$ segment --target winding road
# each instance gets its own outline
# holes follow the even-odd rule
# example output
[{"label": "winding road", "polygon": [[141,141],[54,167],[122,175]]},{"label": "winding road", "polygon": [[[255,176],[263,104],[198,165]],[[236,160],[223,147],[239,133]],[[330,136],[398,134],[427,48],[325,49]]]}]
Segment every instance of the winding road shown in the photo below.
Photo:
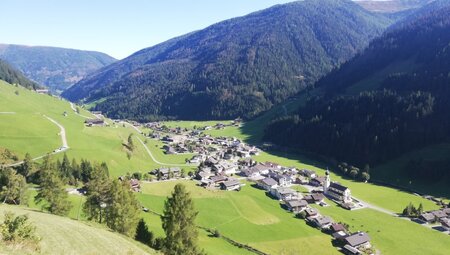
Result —
[{"label": "winding road", "polygon": [[[52,155],[60,153],[68,150],[69,148],[69,146],[67,140],[65,128],[60,124],[53,119],[45,115],[42,116],[46,118],[50,121],[59,127],[60,131],[58,134],[61,138],[62,146],[56,149],[52,152],[32,159],[35,161],[43,158],[48,155]],[[21,165],[25,162],[24,161],[20,161],[15,163],[7,165],[3,165],[1,166],[8,167],[13,167]]]},{"label": "winding road", "polygon": [[[159,161],[155,158],[151,152],[151,151],[147,146],[142,140],[140,137],[136,137],[141,144],[142,144],[145,149],[147,153],[154,162],[160,165],[168,166],[183,167],[190,167],[195,165],[185,164],[176,164],[164,163]],[[127,125],[131,127],[137,131],[141,136],[143,133],[140,129],[133,125],[127,122],[123,121],[119,122],[126,125]]]}]

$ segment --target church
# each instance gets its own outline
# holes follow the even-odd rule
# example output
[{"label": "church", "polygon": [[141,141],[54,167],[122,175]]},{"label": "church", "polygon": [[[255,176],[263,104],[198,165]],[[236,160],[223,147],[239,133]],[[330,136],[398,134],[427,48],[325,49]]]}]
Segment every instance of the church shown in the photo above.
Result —
[{"label": "church", "polygon": [[344,186],[337,182],[331,182],[330,178],[330,174],[328,170],[327,169],[325,180],[323,184],[323,191],[325,195],[330,197],[338,201],[345,203],[349,203],[352,201],[350,189],[349,188]]}]

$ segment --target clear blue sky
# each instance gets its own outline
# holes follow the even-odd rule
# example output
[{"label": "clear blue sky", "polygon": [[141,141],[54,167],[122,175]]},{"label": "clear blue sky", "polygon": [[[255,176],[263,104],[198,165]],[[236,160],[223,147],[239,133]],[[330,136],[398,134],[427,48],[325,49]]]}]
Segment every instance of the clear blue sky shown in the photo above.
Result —
[{"label": "clear blue sky", "polygon": [[240,16],[278,4],[290,2],[294,0],[0,0],[0,8],[2,27],[0,43],[13,44],[53,46],[88,50],[95,50],[104,52],[116,58],[123,58],[138,50],[157,44],[173,37],[206,27],[214,23],[233,17]]}]

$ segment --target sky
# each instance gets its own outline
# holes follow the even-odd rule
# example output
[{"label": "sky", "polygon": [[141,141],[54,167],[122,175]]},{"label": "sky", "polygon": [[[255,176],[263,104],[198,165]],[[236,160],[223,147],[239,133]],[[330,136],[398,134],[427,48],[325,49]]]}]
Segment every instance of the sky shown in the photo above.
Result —
[{"label": "sky", "polygon": [[0,13],[3,25],[0,39],[0,43],[11,44],[19,44],[33,46],[52,46],[104,52],[116,58],[121,59],[141,49],[149,47],[174,37],[198,30],[223,20],[240,16],[275,5],[290,2],[294,0],[0,0]]}]

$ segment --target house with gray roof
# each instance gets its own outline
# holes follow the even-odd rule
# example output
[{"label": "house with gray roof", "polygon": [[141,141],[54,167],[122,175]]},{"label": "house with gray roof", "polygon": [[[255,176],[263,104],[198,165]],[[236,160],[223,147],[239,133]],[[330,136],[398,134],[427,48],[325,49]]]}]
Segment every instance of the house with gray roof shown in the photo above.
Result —
[{"label": "house with gray roof", "polygon": [[367,233],[363,232],[357,232],[349,236],[344,239],[345,243],[349,245],[354,248],[358,249],[363,248],[370,248],[371,246],[370,242],[370,238]]},{"label": "house with gray roof", "polygon": [[259,187],[267,191],[270,191],[278,186],[278,183],[273,179],[268,177],[258,181],[257,184]]}]

